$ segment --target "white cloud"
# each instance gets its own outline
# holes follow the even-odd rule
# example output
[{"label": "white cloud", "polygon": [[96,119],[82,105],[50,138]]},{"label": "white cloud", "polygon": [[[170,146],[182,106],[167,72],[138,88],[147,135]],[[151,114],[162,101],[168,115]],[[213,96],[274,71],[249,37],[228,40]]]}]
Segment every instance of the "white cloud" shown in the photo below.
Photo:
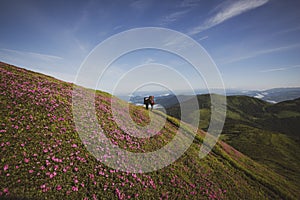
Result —
[{"label": "white cloud", "polygon": [[175,22],[176,21],[190,11],[189,9],[186,10],[174,12],[168,15],[164,16],[160,24],[161,25],[165,25],[169,23]]},{"label": "white cloud", "polygon": [[165,39],[165,41],[163,45],[163,47],[165,47],[169,49],[176,49],[177,51],[181,51],[186,50],[194,46],[196,44],[193,41],[189,40],[186,36],[180,35],[176,36],[171,36]]},{"label": "white cloud", "polygon": [[147,58],[144,62],[144,64],[154,63],[155,61],[155,60],[151,58]]},{"label": "white cloud", "polygon": [[299,31],[300,30],[300,26],[296,27],[293,27],[288,29],[282,30],[278,31],[280,32],[274,33],[274,35],[286,34],[292,32]]},{"label": "white cloud", "polygon": [[202,24],[198,26],[194,27],[189,31],[188,32],[189,35],[194,35],[200,33],[200,32],[210,28],[224,22],[225,21],[230,19],[243,13],[261,6],[267,3],[269,1],[267,0],[243,0],[241,1],[233,1],[233,3],[227,4],[220,7],[215,15],[208,19]]},{"label": "white cloud", "polygon": [[[178,20],[188,13],[195,7],[198,5],[200,1],[198,0],[183,0],[177,7],[181,9],[181,10],[174,12],[173,12],[162,17],[160,24],[162,26],[163,26],[176,21]],[[183,9],[185,10],[182,10]]]},{"label": "white cloud", "polygon": [[139,11],[143,11],[147,9],[152,3],[150,0],[135,0],[137,1],[133,1],[130,5],[130,7],[131,7]]},{"label": "white cloud", "polygon": [[300,47],[300,44],[294,44],[286,46],[272,48],[270,49],[257,50],[257,51],[250,53],[247,55],[241,56],[228,61],[224,62],[224,64],[227,64],[236,62],[244,60],[255,57],[271,53],[283,51],[289,50],[291,49]]},{"label": "white cloud", "polygon": [[259,71],[263,73],[269,72],[282,71],[284,71],[296,68],[300,68],[300,65],[294,65],[290,66],[287,66],[278,68],[274,68],[263,70]]},{"label": "white cloud", "polygon": [[118,30],[125,27],[123,26],[125,25],[116,25],[118,26],[114,26],[113,29],[114,30]]},{"label": "white cloud", "polygon": [[24,51],[20,51],[11,49],[7,49],[3,48],[5,49],[0,49],[0,51],[8,52],[8,53],[17,55],[18,56],[32,57],[33,58],[46,61],[54,61],[63,59],[63,58],[58,56],[46,54],[43,54],[34,52]]},{"label": "white cloud", "polygon": [[209,38],[209,36],[204,36],[198,39],[198,41],[200,41],[205,40]]},{"label": "white cloud", "polygon": [[193,7],[198,5],[200,1],[201,0],[183,0],[179,6],[180,7]]}]

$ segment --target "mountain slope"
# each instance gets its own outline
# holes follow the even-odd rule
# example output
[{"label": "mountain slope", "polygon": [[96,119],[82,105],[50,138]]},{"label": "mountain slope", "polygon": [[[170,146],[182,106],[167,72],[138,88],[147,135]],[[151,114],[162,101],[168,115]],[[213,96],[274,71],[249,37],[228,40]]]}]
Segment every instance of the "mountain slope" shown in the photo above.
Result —
[{"label": "mountain slope", "polygon": [[[106,166],[91,155],[84,146],[77,132],[73,121],[72,106],[72,95],[73,85],[44,75],[32,72],[0,62],[1,90],[1,104],[0,153],[1,157],[0,168],[0,198],[59,199],[125,199],[133,198],[140,199],[240,199],[255,199],[299,199],[299,190],[282,176],[255,162],[223,142],[218,143],[210,154],[201,160],[197,157],[205,131],[199,131],[193,143],[183,156],[172,164],[160,170],[147,173],[132,173],[119,171]],[[131,115],[134,121],[142,126],[149,124],[149,112],[140,107],[130,105],[105,93],[97,91],[95,101],[96,112],[100,126],[106,131],[109,138],[121,147],[133,152],[146,152],[153,151],[162,147],[172,139],[178,130],[179,121],[168,116],[162,130],[156,136],[140,139],[130,136],[119,127],[113,119],[110,107],[111,100],[117,102],[120,106],[120,112],[129,106]],[[152,113],[156,118],[163,117],[163,113],[156,111]],[[190,135],[189,126],[185,125],[185,133]],[[94,92],[81,88],[87,93]],[[83,115],[87,114],[87,110],[82,110]]]},{"label": "mountain slope", "polygon": [[[258,162],[271,168],[280,174],[286,177],[296,185],[300,185],[300,158],[299,154],[300,150],[299,131],[300,130],[299,123],[300,125],[299,99],[273,104],[252,97],[244,96],[229,96],[227,99],[227,115],[221,138],[221,139]],[[193,117],[195,112],[200,112],[200,122],[199,127],[205,130],[208,128],[210,117],[210,95],[199,95],[198,98],[200,109],[199,111],[190,111],[190,121]],[[180,118],[180,104],[167,109],[167,113],[175,117]],[[188,100],[183,104],[191,104]]]}]

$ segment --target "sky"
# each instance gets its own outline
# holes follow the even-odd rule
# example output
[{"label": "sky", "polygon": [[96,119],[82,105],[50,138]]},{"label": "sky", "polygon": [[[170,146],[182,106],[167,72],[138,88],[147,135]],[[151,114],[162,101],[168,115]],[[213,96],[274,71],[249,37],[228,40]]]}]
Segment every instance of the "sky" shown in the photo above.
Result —
[{"label": "sky", "polygon": [[[266,89],[280,87],[300,87],[300,1],[296,0],[197,0],[185,0],[181,1],[171,0],[162,1],[152,0],[81,1],[5,0],[1,0],[0,13],[0,61],[53,76],[59,79],[71,82],[76,82],[76,78],[81,66],[97,46],[115,35],[132,29],[148,27],[166,28],[183,34],[200,44],[216,66],[225,87],[229,89]],[[134,73],[122,82],[120,89],[125,91],[136,80],[141,81],[146,74],[168,80],[172,87],[183,90],[188,86],[182,82],[191,82],[193,87],[202,88],[206,86],[205,77],[196,76],[190,63],[175,54],[158,49],[142,49],[138,51],[130,52],[117,58],[110,66],[105,77],[98,81],[97,88],[109,92],[124,74],[140,66],[145,66],[141,70]],[[141,34],[137,36],[137,40],[153,39],[149,34]],[[179,80],[169,72],[174,69],[185,78]],[[124,46],[129,45],[124,39],[114,48],[119,50],[119,45]],[[177,45],[185,45],[178,41]],[[188,51],[188,55],[194,52]],[[143,88],[142,84],[139,89]]]}]

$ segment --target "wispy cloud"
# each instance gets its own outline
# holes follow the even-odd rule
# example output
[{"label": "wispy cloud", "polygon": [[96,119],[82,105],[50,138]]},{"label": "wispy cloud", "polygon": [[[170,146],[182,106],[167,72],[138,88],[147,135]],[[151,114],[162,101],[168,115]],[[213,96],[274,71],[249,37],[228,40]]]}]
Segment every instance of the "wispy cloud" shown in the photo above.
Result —
[{"label": "wispy cloud", "polygon": [[210,28],[226,21],[232,18],[248,11],[254,9],[263,5],[267,3],[269,1],[267,0],[244,0],[242,1],[233,1],[229,3],[224,4],[217,9],[217,13],[208,19],[202,24],[198,26],[194,27],[190,30],[188,32],[189,35],[194,35],[200,33],[200,32]]},{"label": "wispy cloud", "polygon": [[201,0],[183,0],[179,5],[179,7],[184,7],[182,8],[190,7],[194,7],[198,5]]},{"label": "wispy cloud", "polygon": [[118,30],[125,27],[123,26],[125,25],[116,25],[118,26],[114,26],[113,29],[114,30]]},{"label": "wispy cloud", "polygon": [[180,35],[175,36],[173,35],[168,38],[166,38],[164,43],[163,46],[169,49],[173,49],[177,51],[180,51],[188,49],[194,46],[196,44],[190,40],[187,40],[186,36]]},{"label": "wispy cloud", "polygon": [[156,61],[154,59],[149,57],[150,58],[147,58],[144,62],[144,64],[148,64],[153,63]]},{"label": "wispy cloud", "polygon": [[163,16],[163,20],[162,18],[160,25],[165,25],[176,21],[182,17],[190,11],[190,9],[187,9],[185,10],[174,12],[165,16]]},{"label": "wispy cloud", "polygon": [[163,26],[176,21],[183,17],[191,11],[196,7],[200,5],[200,1],[202,0],[182,0],[181,3],[176,6],[176,7],[180,9],[179,11],[173,12],[162,17],[160,24],[161,25]]},{"label": "wispy cloud", "polygon": [[288,29],[282,30],[276,33],[275,34],[275,35],[286,34],[291,32],[300,31],[300,26],[296,27],[293,27]]},{"label": "wispy cloud", "polygon": [[274,68],[263,70],[259,71],[263,73],[269,72],[284,71],[296,68],[300,68],[300,65],[294,65],[292,66],[287,66],[278,68]]},{"label": "wispy cloud", "polygon": [[202,36],[204,37],[200,37],[197,41],[200,41],[205,40],[209,38],[209,36]]},{"label": "wispy cloud", "polygon": [[267,54],[273,53],[276,52],[284,51],[300,47],[300,43],[298,44],[294,44],[286,46],[278,47],[267,49],[259,50],[254,52],[247,55],[241,56],[230,60],[223,63],[223,64],[227,64],[236,62],[252,58]]},{"label": "wispy cloud", "polygon": [[139,11],[143,11],[147,9],[152,3],[152,1],[148,0],[137,0],[135,1],[134,1],[130,4],[130,8],[131,7]]},{"label": "wispy cloud", "polygon": [[24,51],[20,51],[11,49],[7,49],[3,48],[5,49],[0,49],[2,51],[11,53],[16,54],[20,55],[18,56],[23,56],[34,57],[34,58],[46,61],[50,61],[61,60],[64,58],[58,56],[46,54],[43,54],[34,52]]}]

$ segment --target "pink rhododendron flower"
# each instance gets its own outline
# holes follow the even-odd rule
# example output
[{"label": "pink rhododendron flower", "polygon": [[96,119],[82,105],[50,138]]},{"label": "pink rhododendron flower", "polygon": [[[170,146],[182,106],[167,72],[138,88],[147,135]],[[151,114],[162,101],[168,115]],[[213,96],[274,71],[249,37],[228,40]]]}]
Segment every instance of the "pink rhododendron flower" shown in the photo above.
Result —
[{"label": "pink rhododendron flower", "polygon": [[72,186],[72,190],[74,191],[78,191],[78,187],[74,186]]},{"label": "pink rhododendron flower", "polygon": [[59,185],[56,187],[56,191],[57,189],[58,191],[62,189],[62,187],[63,186]]},{"label": "pink rhododendron flower", "polygon": [[94,174],[89,174],[90,179],[94,179]]},{"label": "pink rhododendron flower", "polygon": [[77,145],[76,144],[72,144],[73,149],[74,148],[77,148]]}]

